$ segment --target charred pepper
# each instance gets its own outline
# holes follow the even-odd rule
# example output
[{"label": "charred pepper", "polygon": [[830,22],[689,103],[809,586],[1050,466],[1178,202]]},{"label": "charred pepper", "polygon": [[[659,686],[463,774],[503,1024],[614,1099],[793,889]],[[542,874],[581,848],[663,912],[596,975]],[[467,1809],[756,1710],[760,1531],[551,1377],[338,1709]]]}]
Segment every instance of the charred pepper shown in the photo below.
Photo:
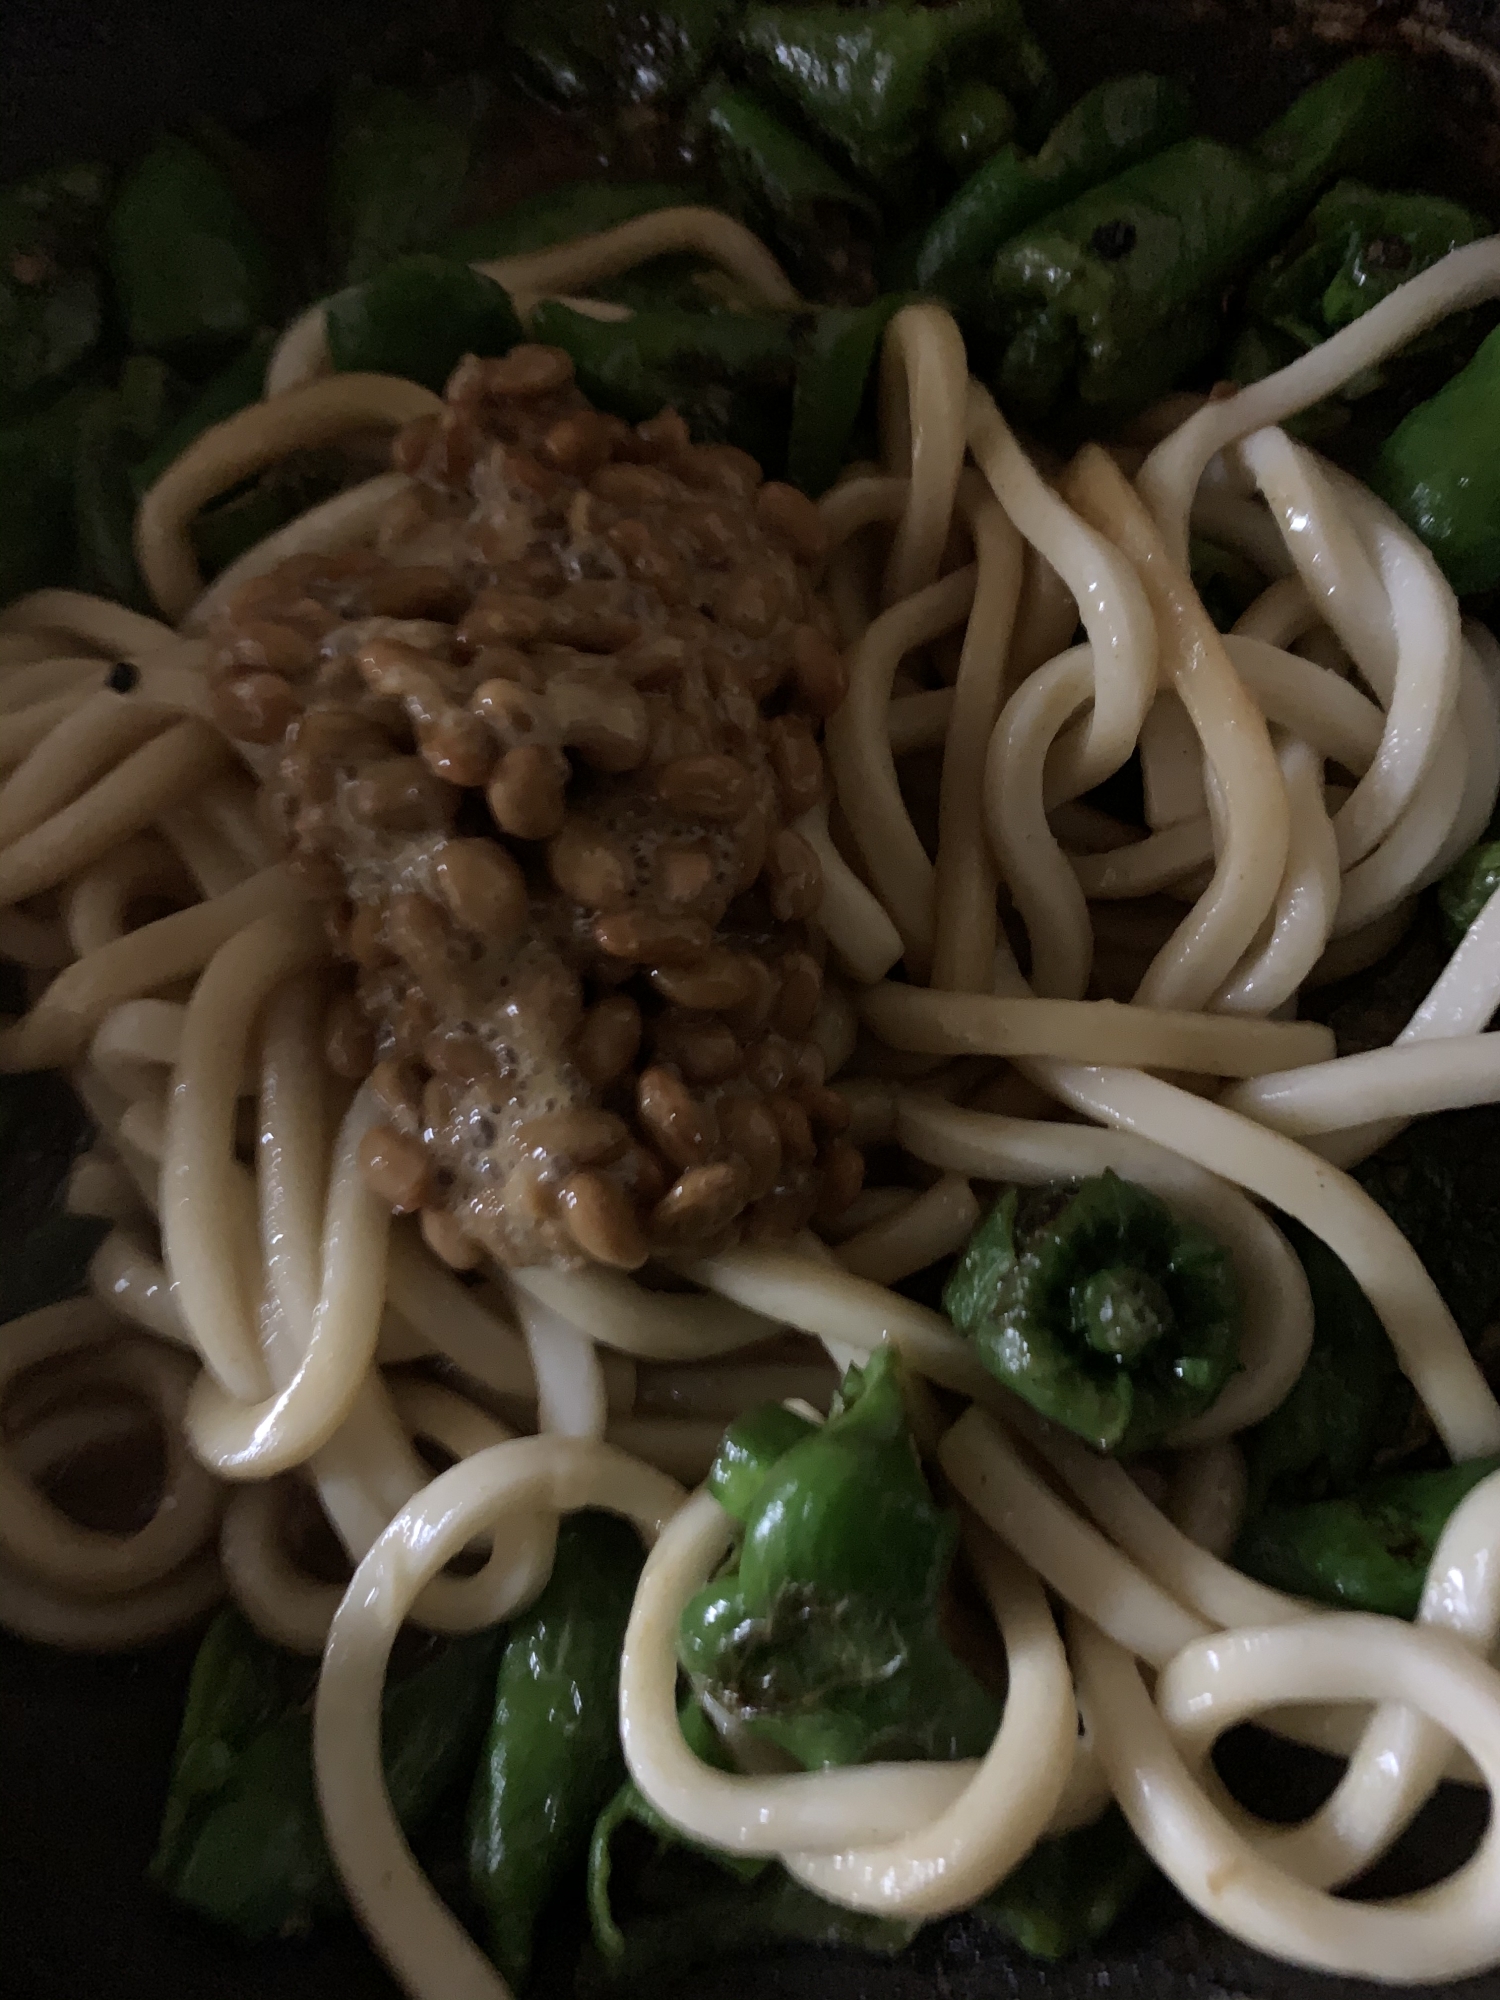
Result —
[{"label": "charred pepper", "polygon": [[1500,1469],[1500,1457],[1489,1457],[1435,1470],[1396,1475],[1365,1484],[1347,1497],[1295,1507],[1266,1507],[1249,1521],[1238,1542],[1233,1560],[1248,1574],[1276,1588],[1344,1609],[1370,1611],[1407,1619],[1415,1618],[1433,1553],[1450,1514],[1476,1485]]},{"label": "charred pepper", "polygon": [[1158,1442],[1212,1404],[1237,1366],[1241,1314],[1237,1281],[1228,1254],[1206,1231],[1179,1218],[1152,1192],[1108,1172],[1072,1187],[1006,1191],[971,1238],[944,1290],[944,1308],[956,1328],[974,1338],[986,1367],[1042,1414],[1082,1436],[1101,1451],[1140,1451]]},{"label": "charred pepper", "polygon": [[1028,158],[1014,145],[1005,145],[973,173],[928,227],[917,256],[917,282],[961,305],[969,304],[986,282],[990,262],[1000,245],[1030,224],[1102,182],[1187,136],[1191,120],[1191,99],[1177,82],[1143,73],[1111,80],[1085,95],[1059,120],[1036,153]]},{"label": "charred pepper", "polygon": [[1057,404],[1074,399],[1089,413],[1122,413],[1160,394],[1211,352],[1219,337],[1223,292],[1300,215],[1329,180],[1388,161],[1393,138],[1410,114],[1400,65],[1379,55],[1355,58],[1308,91],[1250,148],[1242,150],[1200,138],[1184,140],[1051,213],[1002,246],[993,265],[990,290],[998,335],[1004,344],[996,383],[1003,399],[1031,419],[1046,416]]},{"label": "charred pepper", "polygon": [[930,1495],[906,1421],[896,1360],[881,1349],[862,1370],[851,1370],[828,1422],[775,1457],[756,1485],[741,1458],[717,1469],[717,1489],[743,1507],[744,1534],[736,1566],[700,1591],[682,1613],[678,1657],[694,1684],[719,1710],[812,1768],[892,1757],[952,1758],[981,1753],[993,1735],[999,1712],[991,1695],[949,1649],[938,1624],[938,1600],[953,1560],[958,1524]]}]

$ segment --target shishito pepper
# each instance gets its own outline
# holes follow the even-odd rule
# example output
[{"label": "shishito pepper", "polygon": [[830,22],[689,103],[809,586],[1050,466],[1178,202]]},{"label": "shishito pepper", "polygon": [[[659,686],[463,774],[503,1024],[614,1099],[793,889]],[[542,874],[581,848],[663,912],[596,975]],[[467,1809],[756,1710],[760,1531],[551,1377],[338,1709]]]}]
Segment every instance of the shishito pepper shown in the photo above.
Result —
[{"label": "shishito pepper", "polygon": [[471,1885],[486,1916],[490,1954],[512,1985],[523,1984],[530,1967],[534,1927],[546,1900],[586,1851],[597,1815],[619,1787],[622,1771],[617,1715],[620,1653],[643,1549],[629,1524],[603,1513],[582,1513],[563,1521],[549,1583],[528,1611],[510,1627],[498,1672],[493,1713],[471,1794],[468,1818],[468,1864]]},{"label": "shishito pepper", "polygon": [[1413,1394],[1400,1369],[1388,1335],[1351,1272],[1331,1249],[1294,1220],[1282,1217],[1279,1223],[1300,1259],[1309,1284],[1314,1310],[1314,1336],[1307,1363],[1289,1394],[1269,1416],[1241,1437],[1248,1475],[1248,1507],[1253,1514],[1265,1503],[1316,1501],[1349,1493],[1368,1473],[1377,1453],[1401,1438]]},{"label": "shishito pepper", "polygon": [[1017,125],[1015,109],[1003,92],[979,77],[958,84],[941,109],[935,134],[938,151],[955,172],[971,171],[1012,139]]},{"label": "shishito pepper", "polygon": [[1046,87],[1045,62],[1028,32],[1017,0],[957,0],[950,6],[888,5],[865,9],[830,6],[751,6],[740,31],[740,45],[758,76],[793,105],[807,124],[839,149],[858,172],[879,185],[895,189],[905,168],[922,152],[951,83],[980,65],[988,79],[1025,101]]},{"label": "shishito pepper", "polygon": [[[1253,275],[1246,289],[1247,323],[1231,349],[1226,372],[1238,383],[1256,381],[1352,322],[1402,284],[1454,250],[1487,234],[1490,226],[1482,214],[1437,196],[1381,191],[1354,180],[1344,180],[1323,197],[1294,237]],[[1300,435],[1315,436],[1348,418],[1341,407],[1384,388],[1393,369],[1390,362],[1363,370],[1341,386],[1336,398],[1297,419]],[[1473,345],[1472,315],[1455,315],[1404,349],[1400,360],[1452,361]]]},{"label": "shishito pepper", "polygon": [[916,262],[918,283],[961,305],[968,303],[988,279],[990,264],[998,247],[1027,226],[1127,168],[1158,153],[1188,135],[1192,113],[1191,97],[1179,83],[1146,73],[1114,79],[1087,93],[1058,121],[1034,156],[1007,144],[975,171],[927,228]]},{"label": "shishito pepper", "polygon": [[[258,1638],[235,1612],[228,1611],[210,1626],[195,1664],[152,1876],[173,1898],[253,1941],[305,1928],[318,1912],[339,1907],[341,1899],[322,1828],[313,1775],[308,1663],[291,1660]],[[408,1835],[423,1824],[474,1755],[492,1692],[498,1635],[489,1630],[452,1642],[387,1689],[382,1702],[382,1760],[386,1785],[398,1820]]]},{"label": "shishito pepper", "polygon": [[958,1524],[928,1490],[906,1421],[896,1360],[883,1349],[847,1377],[839,1402],[826,1424],[774,1456],[775,1437],[761,1440],[772,1463],[758,1484],[746,1476],[744,1458],[718,1470],[717,1490],[743,1507],[744,1534],[736,1566],[700,1591],[685,1608],[679,1630],[678,1659],[713,1705],[812,1769],[891,1757],[953,1758],[981,1753],[993,1736],[999,1709],[990,1694],[950,1650],[938,1626],[938,1600],[954,1555]]},{"label": "shishito pepper", "polygon": [[1493,589],[1500,581],[1500,328],[1486,338],[1466,367],[1432,397],[1411,411],[1383,444],[1369,472],[1369,483],[1424,541],[1459,594]]},{"label": "shishito pepper", "polygon": [[1213,1403],[1237,1365],[1241,1305],[1233,1267],[1225,1250],[1199,1226],[1181,1220],[1152,1192],[1108,1172],[1074,1187],[1005,1192],[971,1238],[944,1290],[944,1309],[956,1327],[974,1338],[986,1367],[1040,1412],[1104,1451],[1136,1451],[1153,1445]]},{"label": "shishito pepper", "polygon": [[1456,944],[1467,931],[1500,885],[1500,842],[1486,838],[1465,853],[1442,880],[1438,892],[1438,902],[1450,940]]},{"label": "shishito pepper", "polygon": [[1249,1520],[1236,1547],[1234,1562],[1248,1574],[1276,1588],[1344,1609],[1370,1611],[1407,1619],[1415,1618],[1432,1555],[1450,1514],[1476,1485],[1500,1468],[1500,1457],[1489,1457],[1431,1471],[1395,1475],[1369,1483],[1344,1498],[1291,1507],[1266,1507]]},{"label": "shishito pepper", "polygon": [[787,478],[815,497],[828,489],[852,455],[851,445],[884,333],[892,317],[908,300],[904,294],[890,294],[864,307],[822,309],[804,329],[799,340],[786,459]]},{"label": "shishito pepper", "polygon": [[816,279],[810,287],[822,296],[858,296],[869,281],[868,256],[859,254],[880,221],[875,204],[798,134],[785,125],[755,97],[720,80],[710,85],[696,105],[696,117],[710,142],[722,178],[750,220],[777,241],[800,280]]},{"label": "shishito pepper", "polygon": [[788,321],[784,315],[692,312],[675,308],[638,313],[622,323],[596,320],[552,299],[538,305],[531,320],[532,339],[564,348],[573,358],[580,387],[595,405],[632,422],[643,421],[668,406],[676,408],[700,442],[733,442],[773,469],[784,463],[794,369]]},{"label": "shishito pepper", "polygon": [[371,280],[335,295],[325,309],[328,345],[335,370],[342,372],[372,372],[401,376],[440,392],[457,362],[468,352],[483,356],[503,355],[524,336],[508,294],[502,287],[464,262],[431,254],[416,254],[397,259]]},{"label": "shishito pepper", "polygon": [[268,313],[272,273],[264,244],[223,176],[203,152],[182,138],[161,139],[122,186],[108,219],[110,265],[131,346],[151,353],[191,358],[218,353],[247,338]]},{"label": "shishito pepper", "polygon": [[1004,401],[1034,420],[1070,398],[1096,414],[1123,412],[1151,400],[1210,354],[1219,337],[1223,292],[1302,213],[1328,180],[1376,166],[1388,171],[1410,112],[1400,66],[1380,55],[1355,58],[1305,93],[1250,149],[1238,149],[1200,138],[1185,141],[1121,174],[1039,221],[1001,247],[992,269],[990,294],[1003,349],[996,384]]},{"label": "shishito pepper", "polygon": [[699,81],[740,9],[740,0],[642,0],[628,9],[602,5],[596,0],[513,0],[504,13],[504,36],[536,79],[563,104],[583,104],[616,98],[635,103],[683,96]]},{"label": "shishito pepper", "polygon": [[79,163],[0,190],[0,422],[8,423],[50,399],[94,351],[103,332],[103,304],[95,254],[108,182],[102,168]]}]

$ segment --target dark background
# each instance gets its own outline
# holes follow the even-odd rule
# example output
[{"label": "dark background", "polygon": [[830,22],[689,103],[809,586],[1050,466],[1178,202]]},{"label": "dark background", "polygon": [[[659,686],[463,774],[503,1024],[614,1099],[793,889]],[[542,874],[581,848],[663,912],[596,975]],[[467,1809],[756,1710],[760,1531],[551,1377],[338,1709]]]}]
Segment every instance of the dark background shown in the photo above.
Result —
[{"label": "dark background", "polygon": [[[396,1992],[352,1927],[331,1924],[310,1941],[245,1950],[176,1911],[144,1884],[193,1645],[191,1638],[134,1658],[98,1659],[42,1652],[0,1635],[0,2000],[377,2000]],[[0,0],[0,178],[67,156],[123,154],[158,126],[201,112],[243,129],[297,110],[342,73],[375,63],[409,40],[461,41],[477,12],[466,0],[433,0],[418,10],[357,0],[244,0],[237,6],[109,0]],[[964,1918],[931,1930],[896,1964],[805,1951],[701,1966],[656,1989],[657,2000],[1042,2000],[1372,2000],[1392,1988],[1314,1977],[1260,1958],[1199,1919],[1158,1882],[1098,1955],[1053,1969],[1031,1963]],[[1069,96],[1108,72],[1149,66],[1182,74],[1195,88],[1205,125],[1231,139],[1257,129],[1314,75],[1364,40],[1416,47],[1435,24],[1500,49],[1500,5],[1301,4],[1286,0],[1032,0],[1027,12],[1053,56]],[[55,1089],[38,1084],[27,1130],[0,1139],[0,1214],[11,1242],[51,1201],[77,1131]],[[1473,60],[1445,68],[1438,94],[1442,181],[1480,201],[1500,184],[1494,85]],[[1248,1804],[1287,1818],[1312,1809],[1335,1769],[1247,1731],[1225,1748],[1226,1772]],[[1478,1794],[1443,1793],[1366,1887],[1384,1894],[1438,1878],[1476,1837],[1486,1810]],[[1500,2000],[1500,1973],[1430,1991],[1437,2000]],[[567,1993],[565,1933],[543,1978],[544,1996]]]}]

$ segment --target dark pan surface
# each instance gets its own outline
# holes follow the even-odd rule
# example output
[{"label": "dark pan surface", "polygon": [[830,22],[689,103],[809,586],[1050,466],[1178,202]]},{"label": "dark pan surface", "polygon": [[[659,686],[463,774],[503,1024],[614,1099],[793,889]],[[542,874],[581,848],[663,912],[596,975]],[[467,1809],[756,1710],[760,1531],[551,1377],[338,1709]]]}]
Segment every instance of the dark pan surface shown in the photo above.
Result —
[{"label": "dark pan surface", "polygon": [[[351,1926],[329,1925],[311,1940],[245,1951],[167,1905],[144,1882],[194,1643],[188,1639],[131,1660],[49,1654],[0,1636],[0,2000],[390,2000],[396,1990]],[[437,0],[417,11],[353,0],[251,0],[230,8],[173,0],[0,0],[0,177],[67,155],[122,153],[157,126],[202,112],[241,127],[280,117],[419,20],[422,37],[463,40],[465,0]],[[1147,66],[1180,74],[1194,86],[1205,125],[1232,138],[1252,131],[1353,42],[1390,42],[1430,57],[1434,36],[1445,36],[1440,179],[1479,200],[1499,186],[1500,7],[1487,0],[1409,5],[1372,0],[1030,0],[1029,10],[1071,95],[1108,72]],[[933,1929],[897,1964],[805,1951],[701,1966],[656,1986],[653,2000],[1083,2000],[1372,2000],[1391,1988],[1308,1975],[1266,1960],[1211,1928],[1159,1882],[1097,1955],[1054,1969],[1033,1964],[966,1919]],[[6,1301],[6,1246],[50,1208],[82,1129],[67,1094],[50,1078],[27,1086],[23,1118],[0,1138],[0,1315],[28,1308],[35,1300]],[[1247,1731],[1224,1746],[1224,1770],[1246,1803],[1275,1817],[1300,1817],[1326,1793],[1336,1767]],[[1445,1790],[1366,1886],[1379,1895],[1414,1889],[1445,1874],[1478,1837],[1486,1807],[1478,1794]],[[540,2000],[564,2000],[575,1917],[559,1911],[557,1950],[539,1985]],[[1437,2000],[1500,2000],[1500,1973],[1428,1991]]]}]

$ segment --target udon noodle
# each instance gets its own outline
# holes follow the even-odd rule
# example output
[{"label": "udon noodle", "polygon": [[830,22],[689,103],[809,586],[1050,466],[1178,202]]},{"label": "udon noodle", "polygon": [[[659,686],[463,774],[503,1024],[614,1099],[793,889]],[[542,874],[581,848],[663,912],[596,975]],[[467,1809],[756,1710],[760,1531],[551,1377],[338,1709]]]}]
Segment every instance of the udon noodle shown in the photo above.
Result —
[{"label": "udon noodle", "polygon": [[[1458,250],[1281,374],[1188,413],[1139,466],[1098,444],[1046,478],[976,380],[946,310],[912,304],[890,322],[881,371],[882,464],[852,467],[821,503],[850,691],[825,730],[833,792],[798,823],[821,862],[829,975],[814,1032],[859,1144],[902,1147],[926,1186],[866,1189],[836,1230],[695,1258],[661,1290],[615,1269],[532,1267],[461,1283],[360,1177],[372,1094],[339,1087],[321,1053],[328,942],[256,809],[268,752],[233,747],[209,720],[203,628],[236,589],[289,557],[363,546],[408,482],[392,472],[311,510],[203,587],[187,530],[203,504],[296,449],[422,416],[438,399],[394,378],[331,375],[319,308],[283,337],[260,402],[191,445],[141,503],[137,550],[161,618],[57,590],[0,612],[0,947],[28,970],[30,1009],[0,1032],[0,1067],[67,1069],[99,1129],[70,1182],[70,1207],[108,1222],[88,1297],[0,1331],[0,1620],[59,1646],[135,1647],[189,1623],[225,1591],[263,1634],[321,1658],[316,1771],[331,1849],[358,1913],[408,1991],[441,2000],[494,2000],[505,1988],[415,1866],[379,1777],[379,1699],[388,1650],[403,1619],[455,1634],[503,1620],[546,1580],[560,1514],[600,1506],[627,1516],[651,1545],[624,1647],[619,1725],[631,1775],[658,1812],[700,1842],[782,1859],[795,1877],[849,1908],[926,1918],[967,1906],[1052,1832],[1120,1803],[1144,1846],[1190,1901],[1238,1936],[1299,1964],[1386,1980],[1434,1981],[1500,1965],[1500,1833],[1440,1888],[1383,1904],[1332,1893],[1388,1849],[1447,1770],[1500,1796],[1499,1474],[1459,1507],[1434,1558],[1418,1624],[1309,1610],[1226,1565],[1245,1485],[1233,1436],[1277,1407],[1307,1359],[1313,1315],[1303,1270],[1263,1203],[1295,1217],[1344,1258],[1454,1458],[1500,1451],[1500,1407],[1414,1251],[1345,1170],[1424,1112],[1500,1099],[1489,1021],[1500,1002],[1500,908],[1490,905],[1392,1047],[1346,1058],[1294,1009],[1299,989],[1383,953],[1413,901],[1485,827],[1500,783],[1500,655],[1415,537],[1372,495],[1277,426],[1444,315],[1500,292],[1500,238]],[[731,1546],[729,1517],[695,1484],[725,1420],[766,1399],[826,1405],[834,1375],[781,1331],[811,1336],[840,1367],[887,1341],[951,1402],[922,1405],[1009,1663],[1005,1719],[983,1761],[765,1775],[709,1770],[684,1744],[674,1705],[676,1619]],[[979,1214],[975,1184],[1074,1180],[1114,1168],[1212,1228],[1231,1255],[1246,1303],[1242,1367],[1212,1409],[1181,1429],[1166,1512],[1127,1473],[1031,1416],[938,1315],[887,1288],[959,1247]],[[522,310],[683,247],[716,260],[768,306],[796,303],[770,253],[727,217],[691,208],[491,268]],[[1332,1798],[1300,1827],[1263,1826],[1229,1798],[1207,1758],[1219,1732],[1253,1717],[1349,1759]],[[84,1529],[38,1483],[80,1446],[155,1435],[164,1466],[153,1518],[127,1535]],[[1190,519],[1245,556],[1265,586],[1233,632],[1217,632],[1185,570]],[[346,1589],[302,1566],[284,1506],[286,1474],[310,1487],[355,1571]],[[1145,837],[1079,802],[1138,751],[1145,777]],[[936,853],[912,823],[902,771],[913,751],[942,749]],[[923,688],[906,667],[925,648],[950,661],[951,687]]]}]

